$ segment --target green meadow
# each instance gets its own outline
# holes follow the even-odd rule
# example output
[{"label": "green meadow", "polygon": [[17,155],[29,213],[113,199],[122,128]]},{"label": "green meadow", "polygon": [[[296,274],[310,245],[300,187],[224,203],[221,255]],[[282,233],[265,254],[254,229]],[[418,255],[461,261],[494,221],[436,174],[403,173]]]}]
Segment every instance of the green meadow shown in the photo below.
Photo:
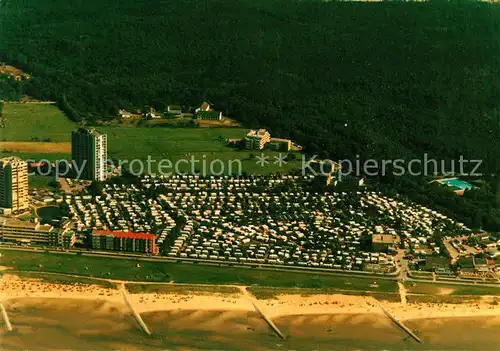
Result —
[{"label": "green meadow", "polygon": [[[169,173],[177,171],[186,172],[191,170],[204,171],[210,174],[226,174],[244,172],[257,174],[278,172],[285,173],[300,167],[300,159],[279,165],[278,160],[280,153],[273,151],[264,151],[268,162],[263,166],[256,163],[262,151],[236,150],[226,146],[226,139],[234,139],[243,138],[248,129],[242,128],[202,128],[134,127],[119,125],[97,127],[97,129],[108,136],[108,154],[114,160],[135,172],[145,171]],[[4,107],[5,125],[2,135],[5,141],[37,141],[49,140],[53,142],[71,142],[71,134],[78,126],[67,118],[55,105],[6,103]],[[69,153],[47,153],[41,150],[39,152],[23,153],[4,153],[3,156],[16,155],[24,159],[53,161],[71,158]]]},{"label": "green meadow", "polygon": [[71,121],[53,104],[33,104],[11,103],[4,103],[3,116],[5,123],[5,127],[2,131],[2,141],[33,141],[37,138],[41,141],[48,138],[54,142],[69,142],[71,130],[75,129],[75,124]]},{"label": "green meadow", "polygon": [[[170,282],[192,284],[227,284],[289,288],[302,288],[319,289],[338,288],[344,290],[349,290],[379,292],[397,292],[397,282],[388,280],[377,279],[377,285],[373,285],[374,278],[354,276],[350,277],[325,274],[318,274],[314,272],[301,272],[291,271],[287,272],[255,268],[242,268],[170,262],[148,261],[125,258],[113,258],[57,253],[9,250],[0,250],[2,257],[2,265],[9,267],[9,271],[49,272],[53,273],[77,275],[88,278],[89,277],[157,283],[158,282]],[[148,291],[159,287],[132,286],[131,291],[136,292],[144,289]]]}]

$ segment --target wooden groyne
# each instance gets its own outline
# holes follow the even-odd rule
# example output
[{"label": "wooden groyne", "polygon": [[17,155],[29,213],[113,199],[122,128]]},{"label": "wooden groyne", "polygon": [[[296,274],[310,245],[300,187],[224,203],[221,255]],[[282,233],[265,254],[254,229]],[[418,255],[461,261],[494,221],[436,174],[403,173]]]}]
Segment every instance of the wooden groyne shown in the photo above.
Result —
[{"label": "wooden groyne", "polygon": [[11,324],[6,310],[3,304],[1,303],[0,302],[0,307],[1,313],[7,329],[8,331],[12,331],[13,329]]},{"label": "wooden groyne", "polygon": [[418,342],[421,343],[421,339],[412,331],[388,312],[381,303],[377,300],[375,300],[382,310],[387,317],[391,319],[394,323],[404,331],[410,336]]},{"label": "wooden groyne", "polygon": [[285,337],[284,335],[278,328],[262,311],[257,305],[256,303],[250,300],[254,308],[257,312],[266,322],[274,331],[280,338],[285,339]]},{"label": "wooden groyne", "polygon": [[132,314],[139,324],[143,330],[147,335],[151,335],[151,333],[143,320],[138,312],[137,312],[128,298],[126,291],[122,288],[122,292],[125,302],[129,308],[131,310]]}]

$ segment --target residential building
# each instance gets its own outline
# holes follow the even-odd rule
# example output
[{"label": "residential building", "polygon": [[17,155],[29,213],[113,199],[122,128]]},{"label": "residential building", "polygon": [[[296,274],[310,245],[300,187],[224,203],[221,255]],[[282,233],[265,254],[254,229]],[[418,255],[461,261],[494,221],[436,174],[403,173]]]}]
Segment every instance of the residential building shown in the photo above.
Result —
[{"label": "residential building", "polygon": [[197,119],[206,120],[219,120],[219,122],[222,118],[222,112],[212,111],[198,111],[195,116],[196,116]]},{"label": "residential building", "polygon": [[264,148],[265,144],[269,142],[271,138],[270,134],[267,130],[263,129],[258,129],[260,130],[250,130],[245,137],[245,147],[248,149],[256,149],[261,150]]},{"label": "residential building", "polygon": [[149,106],[147,106],[143,108],[142,113],[143,117],[147,119],[159,119],[161,118],[161,114],[157,113],[157,112],[154,107]]},{"label": "residential building", "polygon": [[395,239],[394,241],[394,236],[391,234],[373,234],[372,237],[372,247],[374,251],[381,252],[387,252],[392,245],[394,245]]},{"label": "residential building", "polygon": [[481,273],[485,273],[489,271],[489,269],[487,261],[485,258],[478,258],[472,257],[473,261],[474,269],[475,267],[476,272]]},{"label": "residential building", "polygon": [[395,270],[395,267],[391,265],[387,265],[372,263],[367,263],[364,267],[364,271],[376,273],[389,273]]},{"label": "residential building", "polygon": [[291,140],[287,139],[277,138],[270,138],[269,144],[269,147],[277,151],[282,151],[287,152],[291,150],[292,144]]},{"label": "residential building", "polygon": [[425,258],[425,270],[429,271],[433,271],[439,273],[446,273],[451,272],[450,266],[451,262],[450,258],[431,256],[429,256]]},{"label": "residential building", "polygon": [[0,241],[20,243],[21,244],[32,244],[56,246],[60,243],[60,238],[61,230],[50,225],[41,225],[37,219],[33,222],[25,222],[12,218],[4,218],[0,220]]},{"label": "residential building", "polygon": [[311,168],[306,169],[310,171],[312,170],[314,174],[319,175],[333,175],[338,172],[339,172],[341,168],[340,164],[330,160],[320,160],[312,159],[307,165]]},{"label": "residential building", "polygon": [[339,163],[334,162],[330,160],[318,160],[313,159],[309,163],[305,165],[303,170],[305,173],[309,172],[313,175],[319,178],[324,180],[327,186],[332,184],[336,185],[340,178],[338,174],[341,168]]},{"label": "residential building", "polygon": [[62,246],[65,248],[69,248],[73,247],[76,241],[76,235],[74,231],[68,230],[69,231],[65,231],[62,236]]},{"label": "residential building", "polygon": [[181,106],[175,105],[168,105],[167,108],[166,112],[169,114],[176,115],[182,115],[182,110]]},{"label": "residential building", "polygon": [[132,117],[133,116],[132,113],[129,112],[123,109],[120,109],[119,112],[120,117],[123,119],[127,119]]},{"label": "residential building", "polygon": [[92,248],[95,249],[132,252],[149,253],[154,255],[158,254],[158,247],[156,247],[156,237],[154,234],[146,233],[125,232],[101,230],[94,230],[92,233]]},{"label": "residential building", "polygon": [[25,210],[29,208],[28,181],[28,167],[27,163],[18,157],[13,156],[0,159],[0,208],[9,209],[14,212]]},{"label": "residential building", "polygon": [[99,132],[92,128],[91,129],[79,128],[78,130],[72,132],[72,158],[77,170],[83,170],[80,175],[80,179],[85,180],[91,180],[104,181],[107,177],[107,135]]},{"label": "residential building", "polygon": [[463,275],[472,275],[476,273],[477,272],[475,267],[474,260],[473,258],[469,257],[462,257],[458,259],[458,264],[460,268],[460,274]]},{"label": "residential building", "polygon": [[211,107],[210,103],[206,102],[203,102],[200,107],[195,110],[196,113],[205,111],[206,112],[210,111],[211,109]]}]

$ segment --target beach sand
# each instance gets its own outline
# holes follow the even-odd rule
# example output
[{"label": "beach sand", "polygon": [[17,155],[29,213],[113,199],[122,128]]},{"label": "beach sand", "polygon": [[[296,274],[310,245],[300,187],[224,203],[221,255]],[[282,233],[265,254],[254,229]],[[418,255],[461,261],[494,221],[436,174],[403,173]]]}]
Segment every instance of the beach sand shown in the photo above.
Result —
[{"label": "beach sand", "polygon": [[[347,295],[280,295],[270,300],[255,300],[242,286],[241,293],[226,294],[210,293],[128,294],[130,300],[152,332],[153,336],[148,336],[142,331],[126,306],[119,290],[90,285],[62,285],[31,280],[21,280],[11,275],[4,275],[0,281],[0,298],[5,306],[14,330],[8,333],[2,321],[0,329],[3,350],[56,350],[60,349],[83,350],[155,350],[159,349],[186,350],[333,350],[380,350],[386,348],[416,350],[440,349],[445,350],[500,350],[500,308],[486,300],[472,304],[409,304],[382,302],[385,307],[418,335],[424,342],[419,345],[391,322],[372,298]],[[284,341],[277,336],[255,310],[250,299],[254,300],[262,311],[270,318],[287,337]]]}]

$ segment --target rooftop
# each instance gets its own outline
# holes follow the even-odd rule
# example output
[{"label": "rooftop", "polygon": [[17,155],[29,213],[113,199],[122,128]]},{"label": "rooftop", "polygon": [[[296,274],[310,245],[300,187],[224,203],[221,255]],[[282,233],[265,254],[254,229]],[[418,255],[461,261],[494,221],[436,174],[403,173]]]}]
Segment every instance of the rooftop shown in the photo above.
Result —
[{"label": "rooftop", "polygon": [[52,226],[47,224],[43,225],[39,223],[28,222],[19,220],[14,218],[1,218],[0,221],[0,226],[5,226],[23,228],[28,229],[49,230],[53,228]]},{"label": "rooftop", "polygon": [[474,265],[476,266],[481,265],[485,265],[487,264],[487,260],[484,258],[474,258]]},{"label": "rooftop", "polygon": [[267,133],[268,135],[268,131],[265,129],[260,129],[258,130],[251,130],[247,133],[247,137],[254,137],[259,136],[257,137],[262,137],[266,136]]},{"label": "rooftop", "polygon": [[207,117],[211,116],[218,117],[220,114],[220,112],[214,111],[200,111],[195,115],[198,117],[203,116],[207,116]]},{"label": "rooftop", "polygon": [[426,267],[429,268],[439,267],[444,268],[449,268],[450,264],[450,260],[449,258],[441,257],[429,256],[425,258],[426,262]]},{"label": "rooftop", "polygon": [[372,236],[372,243],[389,244],[393,244],[394,242],[394,238],[392,234],[377,234]]},{"label": "rooftop", "polygon": [[278,138],[271,138],[271,142],[289,143],[292,141],[290,139]]},{"label": "rooftop", "polygon": [[98,131],[94,128],[78,128],[78,130],[76,131],[74,131],[74,133],[85,134],[97,136],[104,135],[104,134]]},{"label": "rooftop", "polygon": [[156,236],[154,234],[148,233],[123,232],[118,231],[98,230],[94,230],[92,234],[94,235],[111,236],[122,238],[137,239],[144,239],[155,240]]},{"label": "rooftop", "polygon": [[15,163],[24,163],[25,161],[20,158],[16,156],[8,156],[10,157],[5,157],[0,159],[0,164],[4,164]]}]

